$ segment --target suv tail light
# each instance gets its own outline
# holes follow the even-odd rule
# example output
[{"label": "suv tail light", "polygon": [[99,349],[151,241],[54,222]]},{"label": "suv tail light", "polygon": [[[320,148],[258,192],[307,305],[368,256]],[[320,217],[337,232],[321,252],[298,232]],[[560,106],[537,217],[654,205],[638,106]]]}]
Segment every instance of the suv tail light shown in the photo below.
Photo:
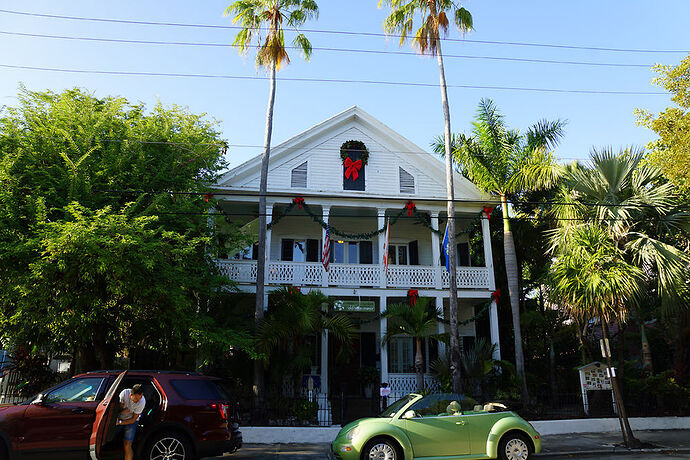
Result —
[{"label": "suv tail light", "polygon": [[229,409],[229,404],[215,403],[210,405],[212,406],[211,407],[218,410],[222,420],[228,420],[230,410]]}]

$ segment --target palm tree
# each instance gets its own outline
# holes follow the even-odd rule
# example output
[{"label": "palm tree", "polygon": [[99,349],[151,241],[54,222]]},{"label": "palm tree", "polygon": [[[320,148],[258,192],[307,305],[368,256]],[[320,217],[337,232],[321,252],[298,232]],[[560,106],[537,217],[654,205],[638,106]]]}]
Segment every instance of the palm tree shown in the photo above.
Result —
[{"label": "palm tree", "polygon": [[[551,268],[551,274],[555,289],[559,297],[565,300],[575,316],[591,318],[599,317],[604,340],[608,342],[608,325],[612,320],[623,320],[628,312],[628,306],[640,293],[640,286],[644,276],[643,270],[627,262],[624,251],[615,243],[615,236],[611,229],[592,222],[572,227],[567,239],[560,238],[558,233],[554,233],[554,243],[552,250],[556,258]],[[611,381],[624,442],[629,447],[637,447],[639,443],[633,434],[629,424],[621,392],[614,372],[611,373]],[[610,353],[607,353],[606,359],[609,370],[613,368]]]},{"label": "palm tree", "polygon": [[[437,57],[439,69],[442,104],[444,119],[444,138],[446,147],[446,174],[449,247],[455,248],[455,215],[453,173],[450,149],[451,141],[451,133],[450,114],[441,43],[441,33],[446,34],[449,26],[448,12],[452,16],[455,24],[463,34],[473,29],[473,20],[469,11],[457,3],[446,0],[379,0],[379,7],[384,3],[389,5],[391,10],[383,25],[387,33],[396,33],[400,35],[400,45],[404,44],[414,25],[414,18],[418,13],[421,18],[421,27],[414,33],[413,44],[421,54],[429,54]],[[462,393],[462,388],[459,339],[457,328],[458,307],[457,302],[456,257],[455,251],[449,251],[448,264],[450,279],[449,314],[451,327],[450,340],[451,367],[454,393]]]},{"label": "palm tree", "polygon": [[[591,155],[592,166],[571,165],[563,178],[557,201],[566,203],[554,208],[554,216],[562,225],[551,235],[555,245],[563,245],[572,231],[582,224],[596,221],[609,230],[614,243],[624,251],[625,260],[642,270],[645,275],[643,282],[647,285],[656,285],[656,294],[661,301],[661,313],[668,318],[679,313],[688,300],[687,269],[690,264],[690,256],[666,241],[670,241],[688,225],[687,213],[683,211],[680,198],[672,183],[663,183],[661,170],[644,163],[644,154],[642,150],[625,149],[615,153],[609,148],[593,151]],[[651,354],[645,332],[642,311],[645,302],[649,302],[648,296],[639,296],[632,306],[640,328],[643,363],[650,372],[652,367]]]},{"label": "palm tree", "polygon": [[[267,110],[264,148],[262,156],[259,196],[259,224],[255,311],[255,321],[258,325],[264,315],[264,284],[266,253],[266,194],[276,86],[276,72],[282,65],[290,62],[285,43],[283,22],[292,28],[298,28],[308,20],[318,16],[318,6],[314,0],[237,0],[225,9],[225,15],[234,15],[233,23],[240,23],[242,28],[235,38],[233,45],[237,46],[239,53],[246,54],[256,39],[257,47],[256,64],[268,70],[270,77],[270,90]],[[254,365],[254,390],[255,406],[260,408],[263,403],[263,366],[257,360]],[[298,32],[293,40],[295,47],[301,51],[307,61],[311,57],[312,47],[305,35]]]},{"label": "palm tree", "polygon": [[389,305],[382,317],[389,319],[388,328],[381,341],[386,345],[395,335],[405,335],[413,338],[415,345],[415,358],[414,363],[416,375],[416,381],[417,391],[423,391],[424,385],[423,339],[429,338],[440,340],[438,332],[438,324],[441,320],[442,311],[440,307],[430,307],[428,298],[421,298],[413,304],[399,303]]},{"label": "palm tree", "polygon": [[341,314],[330,315],[326,307],[333,302],[318,290],[311,290],[308,294],[303,294],[295,288],[284,288],[277,289],[272,295],[272,308],[259,325],[257,333],[257,350],[263,354],[267,364],[269,360],[282,370],[286,370],[296,377],[300,377],[301,373],[312,365],[311,349],[307,345],[307,338],[311,336],[320,337],[321,333],[327,330],[334,340],[348,348],[357,330],[349,317]]},{"label": "palm tree", "polygon": [[[545,189],[555,184],[563,169],[554,161],[551,151],[562,137],[565,122],[560,120],[554,121],[541,120],[529,128],[526,133],[508,129],[502,116],[493,102],[489,99],[482,99],[479,104],[471,136],[457,135],[451,140],[453,158],[463,175],[473,182],[481,191],[500,196],[503,218],[505,263],[514,332],[516,369],[521,380],[523,404],[530,402],[526,383],[520,323],[518,268],[513,234],[510,223],[510,209],[508,205],[510,199],[525,192]],[[437,153],[446,155],[447,147],[438,138],[433,147]]]}]

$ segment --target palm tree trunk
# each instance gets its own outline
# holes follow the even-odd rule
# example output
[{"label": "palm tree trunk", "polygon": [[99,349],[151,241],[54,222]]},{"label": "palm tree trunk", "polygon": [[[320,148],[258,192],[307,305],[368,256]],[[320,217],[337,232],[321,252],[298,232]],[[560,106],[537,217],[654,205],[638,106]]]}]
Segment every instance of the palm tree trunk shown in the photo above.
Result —
[{"label": "palm tree trunk", "polygon": [[[264,316],[264,295],[266,255],[266,223],[267,219],[266,210],[267,181],[270,152],[276,84],[276,69],[274,63],[270,68],[270,91],[267,111],[264,150],[262,157],[259,196],[259,223],[257,269],[256,282],[255,324],[258,325]],[[264,387],[264,369],[262,360],[254,360],[254,380],[253,391],[255,414],[263,413]]]},{"label": "palm tree trunk", "polygon": [[415,363],[416,381],[417,391],[420,392],[424,390],[424,371],[423,367],[422,346],[422,339],[416,336],[415,341],[415,349],[416,347],[415,356]]},{"label": "palm tree trunk", "polygon": [[[629,448],[639,448],[641,444],[634,436],[631,428],[628,419],[615,371],[612,365],[612,360],[609,352],[607,354],[606,359],[607,365],[611,373],[610,381],[613,389],[614,397],[622,432],[624,444]],[[608,333],[607,322],[603,315],[601,315],[601,324],[603,339],[608,342]]]},{"label": "palm tree trunk", "polygon": [[[437,36],[436,48],[440,78],[440,85],[444,118],[444,137],[446,170],[448,229],[449,242],[446,257],[448,258],[449,280],[450,353],[450,362],[453,391],[458,394],[462,393],[461,358],[460,354],[458,328],[458,314],[456,264],[455,221],[454,194],[454,189],[451,146],[451,134],[450,113],[447,94],[447,88],[440,40]],[[432,14],[436,16],[435,2],[430,2],[432,6]]]},{"label": "palm tree trunk", "polygon": [[639,326],[641,343],[642,361],[644,370],[650,375],[654,374],[653,373],[653,364],[651,350],[646,333],[644,321],[640,314],[638,312],[637,317]]},{"label": "palm tree trunk", "polygon": [[516,254],[514,240],[510,225],[509,211],[506,196],[501,194],[501,200],[503,213],[504,235],[504,249],[506,273],[512,317],[515,347],[515,359],[517,372],[521,380],[522,400],[523,404],[529,404],[529,397],[526,382],[521,332],[518,286],[518,271]]}]

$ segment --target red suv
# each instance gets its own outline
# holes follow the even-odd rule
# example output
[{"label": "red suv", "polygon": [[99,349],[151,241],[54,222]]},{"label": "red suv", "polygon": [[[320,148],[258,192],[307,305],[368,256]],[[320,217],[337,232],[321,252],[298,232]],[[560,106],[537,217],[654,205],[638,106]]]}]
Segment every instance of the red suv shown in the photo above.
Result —
[{"label": "red suv", "polygon": [[238,428],[231,400],[220,379],[189,372],[159,371],[96,371],[78,375],[20,404],[0,407],[0,460],[32,458],[91,459],[123,458],[121,434],[113,437],[120,392],[139,383],[143,387],[146,405],[142,413],[133,446],[136,458],[145,460],[164,459],[187,460],[233,452],[242,446],[242,435]]}]

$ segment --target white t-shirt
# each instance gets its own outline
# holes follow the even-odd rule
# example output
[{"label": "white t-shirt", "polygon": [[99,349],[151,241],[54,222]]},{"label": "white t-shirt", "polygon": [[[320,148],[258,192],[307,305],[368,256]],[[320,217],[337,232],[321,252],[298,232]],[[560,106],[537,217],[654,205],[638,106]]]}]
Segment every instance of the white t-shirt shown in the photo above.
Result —
[{"label": "white t-shirt", "polygon": [[126,420],[130,419],[135,415],[139,416],[143,411],[145,407],[146,401],[144,396],[142,395],[141,399],[136,404],[130,397],[131,393],[131,389],[125,389],[119,394],[119,398],[120,402],[125,406],[119,415],[120,420]]}]

